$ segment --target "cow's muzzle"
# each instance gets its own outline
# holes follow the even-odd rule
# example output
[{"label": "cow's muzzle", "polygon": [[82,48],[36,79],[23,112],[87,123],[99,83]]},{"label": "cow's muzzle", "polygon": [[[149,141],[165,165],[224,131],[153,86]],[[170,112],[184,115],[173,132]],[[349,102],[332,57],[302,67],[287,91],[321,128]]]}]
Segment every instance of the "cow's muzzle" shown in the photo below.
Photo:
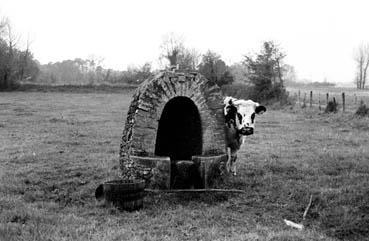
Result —
[{"label": "cow's muzzle", "polygon": [[254,128],[250,127],[244,127],[239,130],[240,134],[245,135],[252,135],[254,132]]}]

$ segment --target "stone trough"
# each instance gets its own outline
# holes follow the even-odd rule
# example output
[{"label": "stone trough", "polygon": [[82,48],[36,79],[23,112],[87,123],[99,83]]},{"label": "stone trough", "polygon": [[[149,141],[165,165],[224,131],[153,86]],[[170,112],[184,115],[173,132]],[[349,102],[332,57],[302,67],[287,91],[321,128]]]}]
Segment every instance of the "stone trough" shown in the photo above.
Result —
[{"label": "stone trough", "polygon": [[225,131],[223,109],[223,98],[220,88],[213,82],[196,73],[186,73],[163,71],[153,78],[147,80],[136,90],[129,108],[120,149],[120,165],[123,179],[144,179],[148,188],[163,189],[210,188],[219,180],[223,172],[227,158],[225,154]]}]

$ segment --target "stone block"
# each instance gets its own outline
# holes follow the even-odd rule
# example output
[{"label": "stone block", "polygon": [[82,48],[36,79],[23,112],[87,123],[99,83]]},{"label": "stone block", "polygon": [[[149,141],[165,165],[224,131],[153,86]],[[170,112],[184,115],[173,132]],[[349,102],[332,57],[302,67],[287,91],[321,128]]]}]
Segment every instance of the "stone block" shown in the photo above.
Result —
[{"label": "stone block", "polygon": [[156,156],[152,157],[134,156],[130,156],[130,158],[136,165],[142,167],[138,169],[145,171],[149,170],[150,173],[140,173],[144,176],[147,176],[147,178],[143,178],[147,181],[147,187],[155,189],[170,189],[171,166],[171,162],[169,157],[162,157]]},{"label": "stone block", "polygon": [[225,172],[225,164],[227,160],[227,156],[226,154],[223,154],[219,155],[210,155],[194,156],[192,157],[192,161],[199,167],[199,171],[202,181],[203,179],[204,184],[204,188],[210,188],[217,184],[222,178],[222,176]]}]

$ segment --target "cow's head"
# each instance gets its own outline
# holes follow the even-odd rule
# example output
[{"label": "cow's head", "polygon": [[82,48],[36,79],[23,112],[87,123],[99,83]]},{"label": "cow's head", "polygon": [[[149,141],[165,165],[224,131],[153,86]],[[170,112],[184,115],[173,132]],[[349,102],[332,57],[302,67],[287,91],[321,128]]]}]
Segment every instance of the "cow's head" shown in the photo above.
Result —
[{"label": "cow's head", "polygon": [[240,134],[245,135],[249,135],[253,134],[255,125],[255,119],[256,115],[260,115],[266,111],[266,108],[258,103],[251,100],[236,99],[232,97],[226,97],[224,101],[225,106],[224,109],[225,119],[229,128],[233,124]]}]

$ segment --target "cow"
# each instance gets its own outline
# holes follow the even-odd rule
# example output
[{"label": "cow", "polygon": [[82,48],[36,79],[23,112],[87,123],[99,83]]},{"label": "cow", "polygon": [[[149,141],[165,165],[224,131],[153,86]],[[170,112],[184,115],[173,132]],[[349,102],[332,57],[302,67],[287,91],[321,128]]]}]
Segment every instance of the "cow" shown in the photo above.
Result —
[{"label": "cow", "polygon": [[236,171],[236,167],[235,163],[237,159],[237,153],[244,141],[245,136],[251,135],[254,133],[255,123],[255,118],[256,114],[259,115],[266,111],[266,107],[259,104],[259,103],[249,100],[238,99],[231,97],[227,96],[224,100],[224,108],[226,136],[227,161],[226,166],[227,171],[232,173],[233,175],[237,175]]}]

